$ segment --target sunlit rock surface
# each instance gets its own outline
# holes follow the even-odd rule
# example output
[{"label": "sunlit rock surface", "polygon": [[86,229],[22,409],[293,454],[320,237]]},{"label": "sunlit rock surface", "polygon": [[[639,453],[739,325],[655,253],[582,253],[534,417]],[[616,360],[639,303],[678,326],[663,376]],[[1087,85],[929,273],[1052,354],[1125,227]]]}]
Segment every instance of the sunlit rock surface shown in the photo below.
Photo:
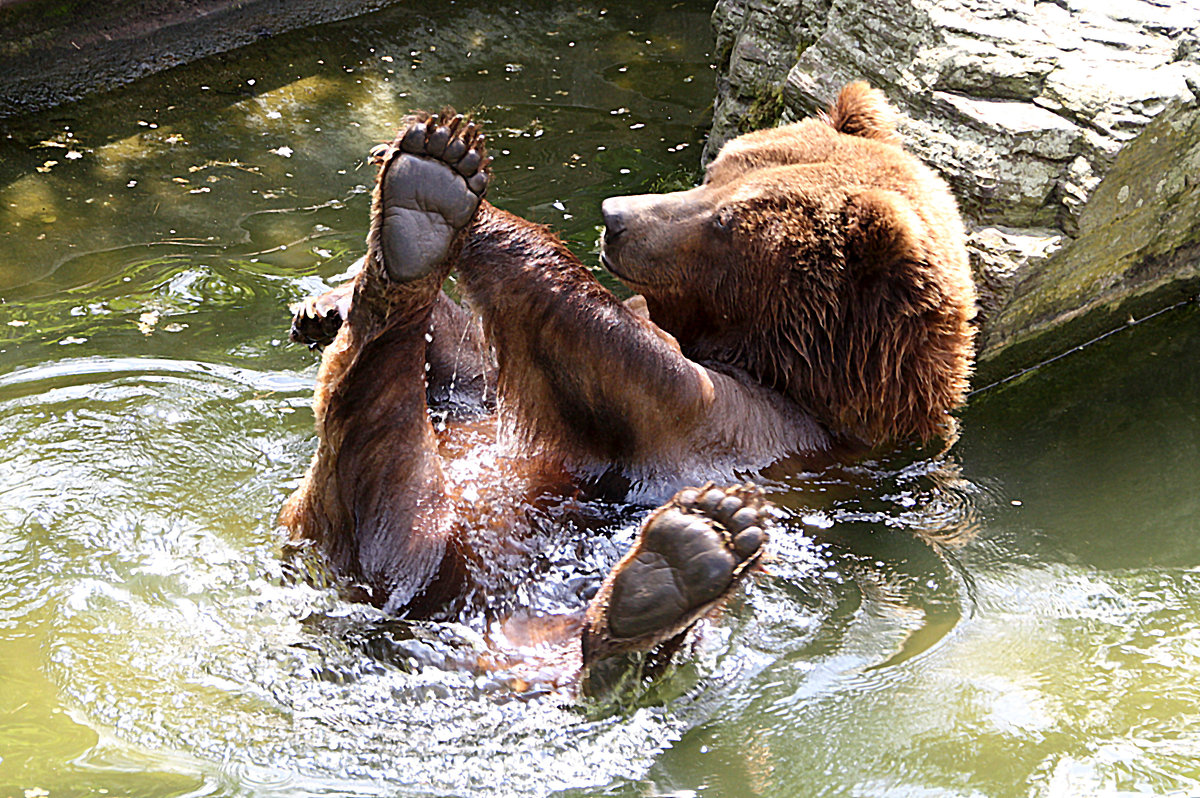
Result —
[{"label": "sunlit rock surface", "polygon": [[[842,84],[862,78],[883,89],[903,114],[902,132],[909,147],[951,181],[971,231],[971,248],[983,305],[982,355],[985,359],[1097,308],[1109,310],[1047,344],[1044,337],[1027,349],[1026,359],[1066,348],[1127,314],[1122,308],[1163,306],[1194,286],[1200,254],[1200,3],[1133,0],[1064,0],[1057,2],[890,0],[718,0],[714,16],[721,70],[708,158],[744,124],[798,119],[827,104]],[[1132,297],[1147,297],[1140,304],[1124,305]]]}]

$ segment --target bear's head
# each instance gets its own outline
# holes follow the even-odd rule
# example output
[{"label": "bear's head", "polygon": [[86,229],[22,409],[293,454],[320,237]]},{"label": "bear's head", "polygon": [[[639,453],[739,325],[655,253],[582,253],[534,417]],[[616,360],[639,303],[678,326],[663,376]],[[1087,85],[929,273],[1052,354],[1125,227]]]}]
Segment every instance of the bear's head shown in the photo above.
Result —
[{"label": "bear's head", "polygon": [[945,183],[903,150],[895,130],[895,114],[879,92],[859,82],[845,87],[827,115],[749,134],[728,142],[708,168],[702,186],[672,194],[619,197],[605,200],[602,263],[624,283],[645,297],[652,321],[677,338],[685,354],[706,365],[735,367],[792,398],[832,432],[871,445],[895,439],[931,439],[947,428],[949,412],[964,400],[972,359],[975,298],[957,207]]}]

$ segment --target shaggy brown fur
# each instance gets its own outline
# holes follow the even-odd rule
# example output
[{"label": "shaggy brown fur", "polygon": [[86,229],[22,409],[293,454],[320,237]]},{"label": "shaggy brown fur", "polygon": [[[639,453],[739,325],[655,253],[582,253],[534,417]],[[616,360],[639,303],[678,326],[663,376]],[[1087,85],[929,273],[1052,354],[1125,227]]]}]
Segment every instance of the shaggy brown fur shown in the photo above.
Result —
[{"label": "shaggy brown fur", "polygon": [[744,136],[729,142],[710,166],[703,187],[657,199],[623,198],[605,205],[623,229],[605,252],[608,267],[645,295],[651,318],[677,338],[685,355],[697,361],[735,367],[793,399],[831,432],[872,446],[893,439],[930,439],[946,429],[948,413],[964,399],[973,352],[974,295],[957,207],[944,182],[895,144],[894,113],[879,93],[860,83],[846,87],[824,121],[813,119]]},{"label": "shaggy brown fur", "polygon": [[[521,529],[518,507],[538,495],[563,495],[605,471],[640,479],[659,493],[797,455],[815,462],[843,446],[857,450],[894,439],[927,439],[945,431],[949,412],[963,400],[971,361],[974,298],[956,206],[944,183],[899,147],[893,110],[866,84],[851,84],[825,117],[739,137],[724,146],[701,187],[678,193],[606,200],[603,263],[645,299],[622,304],[547,230],[482,202],[443,266],[411,283],[392,283],[382,262],[380,190],[376,190],[367,258],[341,329],[323,356],[315,402],[320,446],[309,473],[282,513],[295,541],[316,543],[338,573],[363,587],[365,596],[393,611],[429,616],[469,593],[482,603],[495,585],[482,577],[494,552]],[[468,340],[468,326],[438,290],[451,268],[480,319],[497,368],[476,353],[467,359],[481,395],[498,396],[494,413],[435,432],[428,421],[424,377],[431,374],[430,396],[443,389],[454,340]],[[487,442],[498,452],[464,486],[460,471],[442,467]],[[325,318],[308,325],[323,336]]]}]

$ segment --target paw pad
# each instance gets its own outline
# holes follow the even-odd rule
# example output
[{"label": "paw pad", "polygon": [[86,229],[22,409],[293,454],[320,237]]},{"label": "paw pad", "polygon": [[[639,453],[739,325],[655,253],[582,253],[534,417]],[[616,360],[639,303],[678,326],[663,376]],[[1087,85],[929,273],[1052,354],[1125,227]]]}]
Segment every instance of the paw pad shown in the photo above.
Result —
[{"label": "paw pad", "polygon": [[684,489],[647,519],[632,550],[616,565],[589,608],[583,643],[586,661],[625,651],[649,648],[677,636],[727,596],[759,559],[767,539],[768,507],[758,489],[749,484],[722,489],[709,484],[700,488]]},{"label": "paw pad", "polygon": [[377,199],[373,207],[373,229],[377,229],[384,268],[392,280],[407,282],[441,269],[448,272],[454,246],[470,223],[488,186],[490,158],[486,153],[483,134],[475,123],[451,112],[410,117],[393,142],[373,148],[369,157],[379,168]]}]

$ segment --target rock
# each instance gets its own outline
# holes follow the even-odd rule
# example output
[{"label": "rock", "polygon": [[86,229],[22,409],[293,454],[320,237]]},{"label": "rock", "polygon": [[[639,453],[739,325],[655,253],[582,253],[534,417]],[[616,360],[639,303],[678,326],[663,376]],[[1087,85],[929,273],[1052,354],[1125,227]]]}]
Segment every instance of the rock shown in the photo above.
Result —
[{"label": "rock", "polygon": [[91,92],[110,89],[155,72],[239,47],[264,38],[307,26],[344,19],[390,5],[398,0],[174,0],[168,3],[139,0],[20,0],[13,2],[0,1],[0,115],[0,119],[47,108],[79,98]]},{"label": "rock", "polygon": [[972,259],[981,291],[981,360],[986,362],[1018,343],[1039,356],[1076,345],[1089,326],[1075,325],[1049,345],[1041,334],[1079,317],[1118,318],[1114,310],[1140,296],[1160,304],[1193,287],[1200,269],[1200,4],[1195,0],[1161,3],[1144,0],[1068,0],[1008,2],[997,0],[830,0],[719,0],[713,16],[722,66],[707,158],[741,129],[738,121],[768,109],[774,95],[777,122],[801,118],[828,104],[842,84],[862,78],[883,89],[904,117],[900,128],[909,147],[951,182],[969,226]]},{"label": "rock", "polygon": [[797,54],[812,45],[823,30],[831,0],[718,0],[713,16],[718,58],[718,96],[721,100],[714,109],[714,131],[719,130],[726,134],[715,143],[711,139],[705,151],[705,160],[711,160],[722,142],[738,134],[777,122],[782,109],[782,85],[788,71],[796,62]]}]

